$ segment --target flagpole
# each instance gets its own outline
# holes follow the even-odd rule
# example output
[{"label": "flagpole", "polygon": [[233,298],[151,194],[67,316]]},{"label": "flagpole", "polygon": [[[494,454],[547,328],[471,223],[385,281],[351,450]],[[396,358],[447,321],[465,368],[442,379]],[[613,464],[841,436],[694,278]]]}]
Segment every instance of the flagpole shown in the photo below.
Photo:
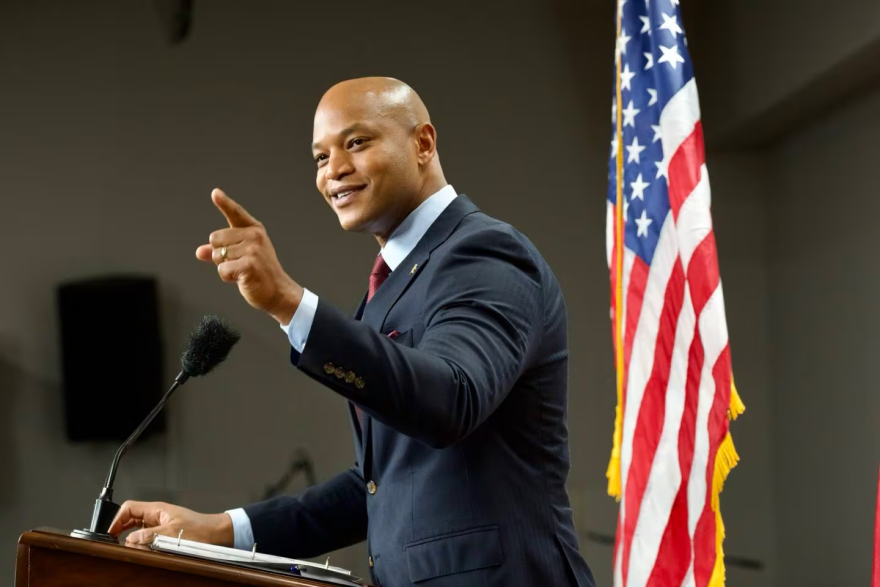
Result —
[{"label": "flagpole", "polygon": [[617,140],[616,165],[615,248],[615,273],[616,277],[614,303],[617,402],[612,454],[606,474],[608,481],[608,493],[619,501],[621,497],[621,470],[620,455],[622,439],[623,401],[623,389],[625,364],[624,357],[624,338],[622,318],[623,310],[623,250],[625,242],[624,236],[623,201],[623,165],[622,98],[621,76],[622,68],[622,48],[619,41],[622,31],[622,9],[618,1],[617,15],[616,78],[616,136]]}]

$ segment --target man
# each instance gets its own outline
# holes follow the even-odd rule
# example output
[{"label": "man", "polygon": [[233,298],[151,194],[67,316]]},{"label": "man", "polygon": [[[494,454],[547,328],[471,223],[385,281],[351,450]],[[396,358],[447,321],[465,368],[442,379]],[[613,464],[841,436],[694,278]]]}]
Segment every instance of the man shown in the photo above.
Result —
[{"label": "man", "polygon": [[317,186],[345,230],[370,231],[381,245],[366,295],[353,320],[299,285],[282,268],[263,226],[218,189],[211,199],[226,217],[230,227],[217,231],[195,253],[201,261],[213,261],[222,280],[235,283],[248,303],[274,317],[288,334],[294,366],[349,400],[358,463],[353,468],[295,498],[286,496],[225,513],[206,515],[166,504],[126,502],[110,530],[115,534],[142,523],[150,528],[131,533],[128,542],[147,543],[154,532],[175,536],[183,528],[190,539],[243,548],[259,543],[261,552],[304,558],[367,540],[372,582],[387,587],[410,585],[447,586],[575,585],[593,587],[593,577],[580,555],[565,485],[568,472],[566,312],[558,282],[534,246],[513,228],[486,215],[445,181],[436,148],[436,133],[424,104],[412,89],[395,79],[367,78],[339,83],[324,95],[315,114],[313,144]]}]

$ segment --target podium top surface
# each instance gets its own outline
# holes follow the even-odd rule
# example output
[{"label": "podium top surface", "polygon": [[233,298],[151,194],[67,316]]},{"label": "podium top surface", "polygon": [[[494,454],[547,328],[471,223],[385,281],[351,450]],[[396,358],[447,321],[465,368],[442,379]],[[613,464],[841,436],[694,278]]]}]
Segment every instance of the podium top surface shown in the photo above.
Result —
[{"label": "podium top surface", "polygon": [[156,552],[146,546],[120,545],[93,541],[72,537],[65,531],[49,528],[39,528],[21,535],[19,545],[47,549],[148,567],[160,568],[170,571],[230,582],[263,587],[325,587],[326,583],[320,583],[306,579],[287,576],[196,559],[184,556]]}]

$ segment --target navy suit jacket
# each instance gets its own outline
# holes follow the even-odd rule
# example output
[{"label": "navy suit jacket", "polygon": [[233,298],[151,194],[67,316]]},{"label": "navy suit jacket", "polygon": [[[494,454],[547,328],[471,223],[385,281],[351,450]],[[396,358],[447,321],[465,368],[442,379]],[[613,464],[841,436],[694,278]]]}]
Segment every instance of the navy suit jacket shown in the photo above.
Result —
[{"label": "navy suit jacket", "polygon": [[484,214],[463,195],[445,209],[411,253],[352,319],[321,299],[303,354],[292,351],[292,361],[300,370],[360,406],[365,414],[363,435],[351,412],[358,461],[352,469],[298,496],[283,496],[245,508],[261,551],[290,557],[312,557],[367,539],[373,584],[385,586],[476,587],[529,585],[594,587],[593,576],[580,554],[565,484],[570,465],[566,419],[568,358],[565,305],[558,282],[536,248],[514,228]]}]

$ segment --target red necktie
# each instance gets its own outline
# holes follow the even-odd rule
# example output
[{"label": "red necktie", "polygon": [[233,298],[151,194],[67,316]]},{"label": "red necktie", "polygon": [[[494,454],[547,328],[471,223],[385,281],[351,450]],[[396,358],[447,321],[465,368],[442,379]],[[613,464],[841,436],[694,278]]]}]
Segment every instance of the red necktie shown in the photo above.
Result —
[{"label": "red necktie", "polygon": [[[391,268],[389,267],[380,253],[376,258],[369,280],[369,285],[367,299],[367,304],[373,298],[376,292],[392,272]],[[362,410],[356,405],[354,405],[356,416],[361,429],[363,432],[364,424],[364,416]]]}]

